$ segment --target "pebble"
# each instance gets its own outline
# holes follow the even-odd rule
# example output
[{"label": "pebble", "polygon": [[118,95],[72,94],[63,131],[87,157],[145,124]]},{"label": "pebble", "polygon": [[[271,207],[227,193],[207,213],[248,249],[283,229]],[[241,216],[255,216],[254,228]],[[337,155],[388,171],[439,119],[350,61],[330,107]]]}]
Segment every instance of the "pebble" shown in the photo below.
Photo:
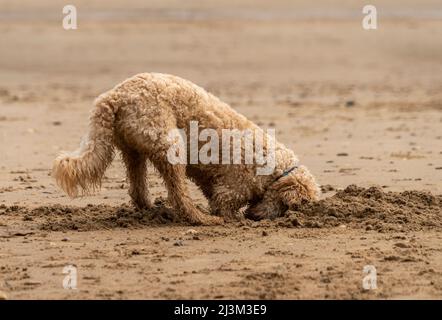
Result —
[{"label": "pebble", "polygon": [[5,293],[1,291],[0,292],[0,300],[7,300],[8,298],[6,294],[7,293]]},{"label": "pebble", "polygon": [[353,107],[355,105],[355,101],[353,100],[348,100],[348,102],[347,100],[345,104],[346,106],[347,107]]}]

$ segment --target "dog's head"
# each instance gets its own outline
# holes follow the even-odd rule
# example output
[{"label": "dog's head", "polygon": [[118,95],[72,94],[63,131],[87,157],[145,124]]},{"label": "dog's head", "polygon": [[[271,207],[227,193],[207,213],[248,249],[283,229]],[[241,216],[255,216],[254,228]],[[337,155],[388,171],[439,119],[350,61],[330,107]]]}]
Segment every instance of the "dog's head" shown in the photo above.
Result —
[{"label": "dog's head", "polygon": [[254,220],[258,220],[266,218],[275,218],[280,216],[289,208],[302,203],[318,200],[320,193],[319,187],[314,178],[305,166],[300,166],[286,175],[279,178],[268,187],[262,198],[250,205],[245,214],[247,218]]}]

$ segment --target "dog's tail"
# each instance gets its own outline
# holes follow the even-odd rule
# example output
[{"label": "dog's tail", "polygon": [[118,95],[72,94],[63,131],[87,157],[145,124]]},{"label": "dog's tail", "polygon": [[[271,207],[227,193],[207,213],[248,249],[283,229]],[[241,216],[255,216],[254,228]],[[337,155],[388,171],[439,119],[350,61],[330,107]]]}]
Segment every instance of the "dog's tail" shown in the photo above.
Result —
[{"label": "dog's tail", "polygon": [[52,175],[55,179],[57,184],[72,198],[82,195],[87,195],[92,193],[101,187],[101,180],[106,169],[112,161],[114,156],[114,124],[115,114],[111,105],[106,101],[105,97],[99,97],[95,102],[95,106],[90,117],[89,132],[83,139],[78,150],[71,152],[63,152],[56,158],[53,164]]}]

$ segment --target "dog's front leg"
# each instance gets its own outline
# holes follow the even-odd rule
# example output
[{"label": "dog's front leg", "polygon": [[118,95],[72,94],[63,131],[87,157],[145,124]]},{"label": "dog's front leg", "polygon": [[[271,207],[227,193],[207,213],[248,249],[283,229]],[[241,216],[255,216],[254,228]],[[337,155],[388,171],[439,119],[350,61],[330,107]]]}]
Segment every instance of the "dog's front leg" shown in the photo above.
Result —
[{"label": "dog's front leg", "polygon": [[173,165],[163,161],[156,161],[154,163],[162,176],[168,191],[168,196],[172,206],[178,212],[187,220],[191,223],[194,224],[210,225],[223,223],[223,219],[219,217],[207,215],[203,213],[195,207],[190,196],[189,196],[186,184],[185,165],[181,165],[179,164]]}]

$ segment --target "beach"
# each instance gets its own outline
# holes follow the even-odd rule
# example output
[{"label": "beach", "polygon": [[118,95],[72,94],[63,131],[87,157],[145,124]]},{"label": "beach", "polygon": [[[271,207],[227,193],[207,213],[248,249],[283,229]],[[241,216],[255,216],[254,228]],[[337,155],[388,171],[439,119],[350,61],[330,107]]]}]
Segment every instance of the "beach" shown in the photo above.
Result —
[{"label": "beach", "polygon": [[[107,1],[105,7],[97,1],[76,1],[78,24],[76,31],[62,28],[62,4],[52,1],[7,1],[0,3],[0,291],[9,299],[368,299],[442,299],[442,5],[436,1],[386,1],[378,7],[378,29],[365,31],[361,25],[364,2],[310,1],[212,1],[207,3],[170,1]],[[89,113],[97,96],[129,77],[142,72],[170,73],[197,83],[263,128],[275,128],[276,138],[294,151],[322,185],[321,205],[304,207],[274,221],[238,221],[219,226],[192,226],[163,215],[135,211],[130,205],[125,171],[119,154],[107,171],[100,193],[70,200],[56,185],[50,174],[53,160],[61,150],[75,150],[87,130]],[[161,208],[167,195],[160,176],[150,166],[148,176],[150,193]],[[74,265],[78,275],[77,290],[63,288],[64,266]],[[367,264],[377,271],[377,289],[365,289],[362,285]],[[189,182],[194,201],[204,209],[208,204],[199,190]]]}]

